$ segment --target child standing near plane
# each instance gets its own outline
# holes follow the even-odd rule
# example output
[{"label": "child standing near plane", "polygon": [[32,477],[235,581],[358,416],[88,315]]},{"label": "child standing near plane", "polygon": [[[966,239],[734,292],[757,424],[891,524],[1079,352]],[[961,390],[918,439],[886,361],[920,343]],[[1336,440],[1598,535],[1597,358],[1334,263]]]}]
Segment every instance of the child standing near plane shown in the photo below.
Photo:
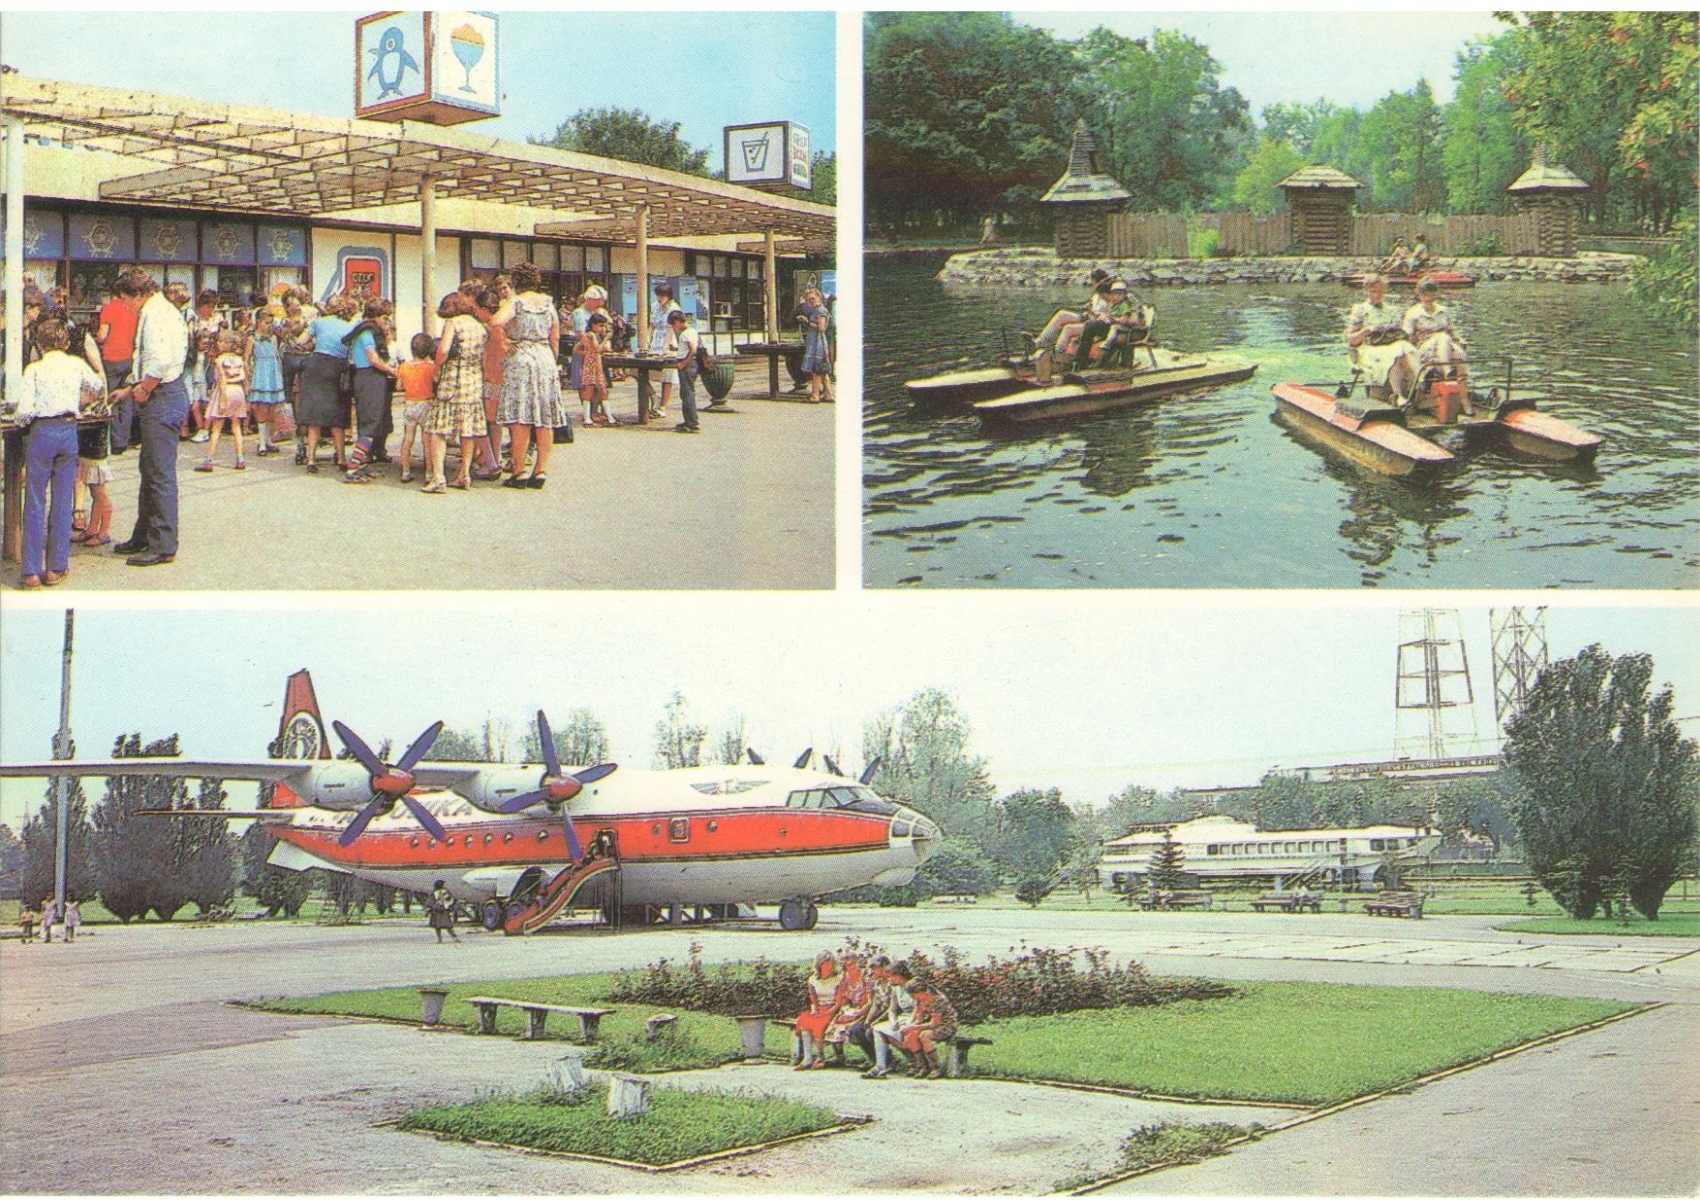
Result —
[{"label": "child standing near plane", "polygon": [[68,895],[66,902],[63,920],[65,931],[65,942],[73,942],[81,923],[80,905],[74,895]]},{"label": "child standing near plane", "polygon": [[53,936],[53,927],[58,921],[58,910],[54,897],[50,895],[43,900],[40,912],[44,943],[52,944]]}]

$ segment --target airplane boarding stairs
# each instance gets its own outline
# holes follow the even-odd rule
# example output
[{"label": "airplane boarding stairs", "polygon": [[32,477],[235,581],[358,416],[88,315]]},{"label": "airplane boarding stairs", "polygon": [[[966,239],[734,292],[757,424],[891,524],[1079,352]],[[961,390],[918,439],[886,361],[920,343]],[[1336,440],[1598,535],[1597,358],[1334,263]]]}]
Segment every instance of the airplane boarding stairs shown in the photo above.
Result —
[{"label": "airplane boarding stairs", "polygon": [[548,923],[579,894],[586,884],[601,878],[618,879],[619,862],[613,857],[598,857],[567,867],[537,889],[531,900],[510,910],[503,924],[504,932],[509,936],[533,933]]}]

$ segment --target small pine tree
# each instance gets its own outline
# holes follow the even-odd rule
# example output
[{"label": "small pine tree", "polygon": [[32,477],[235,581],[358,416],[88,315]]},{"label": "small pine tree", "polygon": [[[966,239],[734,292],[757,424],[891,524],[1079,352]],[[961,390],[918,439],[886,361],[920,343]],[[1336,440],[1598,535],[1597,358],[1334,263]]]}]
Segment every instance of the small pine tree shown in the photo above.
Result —
[{"label": "small pine tree", "polygon": [[1172,831],[1165,831],[1163,842],[1153,852],[1149,863],[1148,880],[1152,887],[1163,890],[1174,890],[1182,886],[1185,864],[1185,852],[1183,847],[1174,841]]}]

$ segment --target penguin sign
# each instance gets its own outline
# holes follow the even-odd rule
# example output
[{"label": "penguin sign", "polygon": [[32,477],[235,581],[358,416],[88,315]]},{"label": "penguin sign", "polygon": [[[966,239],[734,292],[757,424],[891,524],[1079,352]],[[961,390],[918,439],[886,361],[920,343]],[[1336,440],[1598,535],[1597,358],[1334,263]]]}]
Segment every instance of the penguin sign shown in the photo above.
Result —
[{"label": "penguin sign", "polygon": [[374,13],[356,19],[355,116],[384,121],[416,120],[447,126],[499,114],[500,93],[497,72],[497,16],[486,12],[391,12]]}]

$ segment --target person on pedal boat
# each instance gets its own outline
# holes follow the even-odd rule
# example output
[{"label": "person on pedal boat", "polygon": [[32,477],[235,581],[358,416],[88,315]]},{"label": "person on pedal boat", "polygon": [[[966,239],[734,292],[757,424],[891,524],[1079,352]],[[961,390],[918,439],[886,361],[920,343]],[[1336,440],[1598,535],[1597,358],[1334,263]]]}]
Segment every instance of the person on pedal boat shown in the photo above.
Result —
[{"label": "person on pedal boat", "polygon": [[1109,296],[1110,276],[1106,270],[1098,268],[1091,271],[1090,282],[1093,290],[1083,313],[1061,308],[1051,317],[1044,328],[1034,339],[1035,356],[1034,362],[1039,383],[1049,382],[1055,358],[1072,356],[1084,326],[1092,320],[1107,318],[1111,305]]},{"label": "person on pedal boat", "polygon": [[[1449,377],[1467,385],[1467,349],[1453,328],[1449,312],[1446,307],[1438,302],[1439,286],[1426,277],[1417,286],[1417,302],[1407,310],[1402,321],[1402,328],[1407,338],[1417,349],[1418,370],[1425,376],[1434,367],[1434,378]],[[1463,413],[1473,415],[1474,410],[1466,387]]]},{"label": "person on pedal boat", "polygon": [[1083,343],[1089,348],[1087,355],[1089,363],[1080,365],[1103,365],[1113,362],[1113,352],[1119,341],[1142,335],[1147,327],[1147,314],[1144,306],[1128,295],[1128,286],[1124,281],[1116,280],[1111,283],[1110,293],[1112,302],[1107,331],[1102,341],[1093,347],[1090,337],[1083,333]]},{"label": "person on pedal boat", "polygon": [[1349,363],[1363,376],[1366,386],[1386,388],[1401,406],[1408,401],[1418,374],[1416,349],[1407,338],[1400,315],[1386,300],[1387,281],[1377,274],[1365,285],[1365,298],[1350,310],[1345,333]]}]

